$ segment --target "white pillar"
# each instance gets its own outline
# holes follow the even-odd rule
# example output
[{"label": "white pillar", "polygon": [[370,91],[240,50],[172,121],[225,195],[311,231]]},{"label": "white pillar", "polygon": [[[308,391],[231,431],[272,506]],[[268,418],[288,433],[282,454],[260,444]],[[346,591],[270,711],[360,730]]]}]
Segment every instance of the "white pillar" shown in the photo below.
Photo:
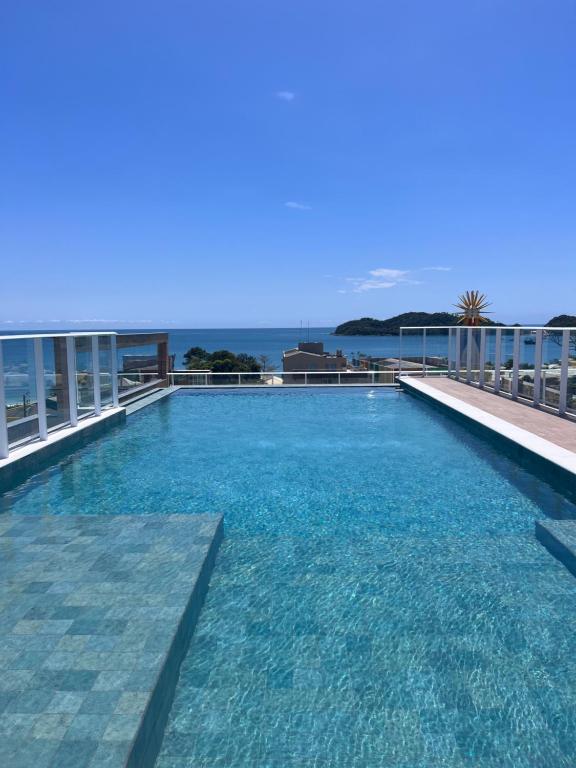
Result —
[{"label": "white pillar", "polygon": [[78,412],[77,408],[78,404],[77,387],[76,355],[75,344],[75,338],[72,336],[66,336],[66,343],[67,369],[68,384],[69,410],[70,423],[73,428],[78,425]]},{"label": "white pillar", "polygon": [[538,408],[540,404],[541,388],[542,354],[543,331],[540,329],[536,331],[535,337],[536,341],[535,350],[534,386],[533,397],[533,406]]},{"label": "white pillar", "polygon": [[456,331],[456,337],[455,360],[455,377],[458,381],[460,377],[461,359],[461,328],[457,326]]},{"label": "white pillar", "polygon": [[516,400],[518,394],[520,351],[520,331],[517,327],[513,332],[513,358],[512,381],[512,398]]},{"label": "white pillar", "polygon": [[3,360],[2,341],[0,341],[0,459],[7,458],[9,453],[6,407],[5,393]]},{"label": "white pillar", "polygon": [[481,327],[480,332],[480,344],[479,367],[479,387],[484,388],[485,378],[486,347],[486,329]]},{"label": "white pillar", "polygon": [[99,347],[99,339],[97,335],[93,335],[92,338],[92,358],[93,380],[94,402],[94,407],[95,415],[101,415],[101,389],[100,370]]},{"label": "white pillar", "polygon": [[559,399],[559,414],[566,414],[567,404],[567,395],[568,373],[570,338],[570,330],[564,329],[562,336],[561,367]]},{"label": "white pillar", "polygon": [[113,407],[117,408],[119,406],[118,389],[118,371],[117,348],[117,344],[116,335],[112,335],[110,338],[111,366],[112,390],[112,401]]},{"label": "white pillar", "polygon": [[494,381],[494,392],[498,393],[500,389],[501,356],[501,349],[502,329],[497,327],[495,334],[495,358]]},{"label": "white pillar", "polygon": [[44,366],[43,353],[43,342],[42,338],[34,338],[34,361],[36,385],[37,406],[39,439],[43,441],[47,439],[48,432],[47,427],[46,399],[45,390]]},{"label": "white pillar", "polygon": [[423,331],[423,335],[422,342],[423,340],[422,355],[423,376],[426,376],[426,343],[427,337],[426,328],[424,328]]},{"label": "white pillar", "polygon": [[467,338],[466,361],[466,379],[467,383],[471,383],[472,365],[472,349],[473,331],[472,327],[467,327]]}]

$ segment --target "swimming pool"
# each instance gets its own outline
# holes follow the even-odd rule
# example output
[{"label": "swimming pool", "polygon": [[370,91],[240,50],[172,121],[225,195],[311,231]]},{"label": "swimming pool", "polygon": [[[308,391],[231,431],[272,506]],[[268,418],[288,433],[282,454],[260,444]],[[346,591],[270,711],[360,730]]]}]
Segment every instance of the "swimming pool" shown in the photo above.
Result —
[{"label": "swimming pool", "polygon": [[262,393],[226,392],[177,395],[143,410],[120,427],[4,497],[2,509],[21,513],[88,514],[166,512],[224,512],[226,532],[205,605],[181,677],[158,763],[159,768],[224,766],[366,768],[381,766],[420,768],[573,766],[576,756],[576,661],[576,581],[534,538],[534,518],[576,516],[576,510],[556,492],[449,419],[403,393],[364,390],[296,391]]}]

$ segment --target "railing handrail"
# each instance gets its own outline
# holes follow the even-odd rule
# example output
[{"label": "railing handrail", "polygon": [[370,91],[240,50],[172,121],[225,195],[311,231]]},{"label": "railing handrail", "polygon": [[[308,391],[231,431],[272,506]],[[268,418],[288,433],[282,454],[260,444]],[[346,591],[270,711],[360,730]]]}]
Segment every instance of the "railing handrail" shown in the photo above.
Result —
[{"label": "railing handrail", "polygon": [[521,326],[485,325],[469,326],[460,324],[445,326],[403,326],[399,327],[399,331],[410,330],[445,330],[459,328],[465,330],[470,328],[473,330],[518,330],[520,331],[525,330],[536,331],[540,330],[550,332],[569,330],[576,332],[576,326],[571,326],[567,327],[561,326]]},{"label": "railing handrail", "polygon": [[46,333],[22,334],[0,335],[0,341],[25,340],[40,338],[56,338],[79,337],[87,336],[91,337],[96,336],[117,336],[120,334],[115,331],[80,331],[78,332]]},{"label": "railing handrail", "polygon": [[213,372],[209,370],[195,370],[193,369],[175,370],[168,372],[168,375],[193,375],[195,374],[203,376],[239,376],[288,375],[331,375],[335,376],[342,375],[359,375],[376,374],[395,373],[399,368],[379,371],[373,370],[341,371],[260,371],[255,371],[245,372],[241,371],[219,372]]}]

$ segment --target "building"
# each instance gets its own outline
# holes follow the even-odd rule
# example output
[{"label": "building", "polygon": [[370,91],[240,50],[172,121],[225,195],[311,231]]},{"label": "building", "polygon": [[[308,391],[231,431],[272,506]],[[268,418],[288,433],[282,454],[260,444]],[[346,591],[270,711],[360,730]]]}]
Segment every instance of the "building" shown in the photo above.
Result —
[{"label": "building", "polygon": [[347,358],[343,355],[341,350],[337,350],[335,354],[324,351],[324,346],[322,342],[300,342],[297,348],[286,350],[283,354],[283,372],[302,372],[306,371],[311,372],[339,372],[347,370],[348,364]]}]

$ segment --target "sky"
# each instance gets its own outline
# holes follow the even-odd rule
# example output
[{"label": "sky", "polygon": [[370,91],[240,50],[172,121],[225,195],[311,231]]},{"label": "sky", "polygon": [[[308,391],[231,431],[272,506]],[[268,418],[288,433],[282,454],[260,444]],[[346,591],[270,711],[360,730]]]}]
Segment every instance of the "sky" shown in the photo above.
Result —
[{"label": "sky", "polygon": [[236,327],[328,326],[362,316],[385,318],[403,311],[449,311],[462,291],[476,288],[488,294],[496,320],[537,324],[559,313],[576,314],[576,6],[574,0],[192,0],[98,2],[20,0],[0,8],[0,328],[77,326]]}]

